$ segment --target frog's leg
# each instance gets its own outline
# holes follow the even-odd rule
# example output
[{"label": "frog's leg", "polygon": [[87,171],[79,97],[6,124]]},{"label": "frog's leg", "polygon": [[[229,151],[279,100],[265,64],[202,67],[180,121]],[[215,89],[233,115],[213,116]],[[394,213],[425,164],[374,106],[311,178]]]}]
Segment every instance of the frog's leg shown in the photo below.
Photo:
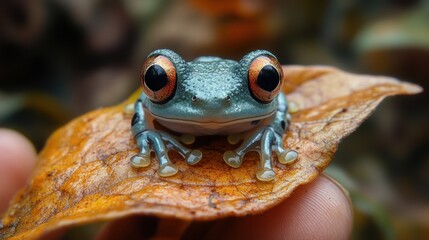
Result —
[{"label": "frog's leg", "polygon": [[256,150],[260,153],[260,157],[259,168],[256,174],[257,178],[263,181],[267,181],[271,180],[276,176],[272,168],[272,153],[274,144],[277,140],[276,137],[276,133],[270,128],[261,128],[256,132],[254,133],[252,137],[248,139],[244,142],[234,151],[228,151],[224,153],[223,157],[225,161],[228,165],[232,167],[237,168],[241,166],[243,160],[243,156],[249,151]]},{"label": "frog's leg", "polygon": [[142,101],[140,98],[135,105],[135,113],[132,120],[132,132],[135,137],[137,144],[140,149],[139,153],[131,158],[131,164],[135,167],[147,167],[150,163],[150,146],[155,153],[158,159],[159,163],[158,174],[164,177],[171,176],[177,173],[178,169],[170,160],[168,156],[168,151],[164,143],[160,134],[154,131],[150,131],[147,127],[144,118],[144,111]]},{"label": "frog's leg", "polygon": [[270,128],[266,128],[263,135],[261,139],[260,160],[260,164],[259,169],[256,174],[257,178],[262,181],[269,181],[274,179],[275,174],[272,168],[272,152],[277,153],[278,161],[283,164],[287,164],[292,162],[297,159],[298,155],[297,151],[282,148],[283,142],[282,137],[277,133]]},{"label": "frog's leg", "polygon": [[175,150],[184,157],[187,163],[191,165],[195,164],[201,160],[203,154],[198,150],[190,150],[182,145],[176,140],[166,133],[155,131],[148,129],[144,120],[144,111],[142,101],[140,98],[135,105],[135,113],[132,122],[132,132],[137,142],[137,144],[140,150],[139,153],[131,158],[131,164],[135,167],[147,167],[150,163],[150,150],[154,151],[159,163],[158,174],[163,177],[171,176],[177,173],[178,171],[177,167],[171,162],[168,156],[168,151],[172,149]]},{"label": "frog's leg", "polygon": [[163,132],[160,132],[162,139],[168,143],[167,146],[169,149],[173,149],[177,151],[183,157],[184,157],[186,162],[191,165],[194,165],[200,161],[202,157],[202,152],[199,150],[191,150],[187,148],[182,145],[175,139],[169,135]]},{"label": "frog's leg", "polygon": [[272,168],[272,158],[271,149],[272,143],[275,137],[273,131],[265,130],[263,133],[261,140],[260,157],[260,161],[259,168],[256,174],[257,178],[260,180],[264,181],[268,181],[274,179],[275,175],[275,174]]},{"label": "frog's leg", "polygon": [[135,138],[140,151],[139,153],[131,158],[131,164],[135,167],[145,167],[149,166],[150,162],[150,152],[149,143],[146,132],[147,130],[146,124],[144,120],[144,112],[141,98],[135,104],[134,108],[134,112],[135,112],[133,116],[131,126],[132,124],[132,132]]},{"label": "frog's leg", "polygon": [[178,168],[171,162],[168,156],[168,149],[164,143],[164,142],[161,135],[157,132],[153,131],[149,131],[147,134],[148,138],[155,153],[158,158],[159,163],[158,174],[163,177],[166,177],[174,175],[178,172]]},{"label": "frog's leg", "polygon": [[288,149],[283,149],[283,141],[282,136],[284,132],[288,129],[291,120],[291,116],[288,112],[288,104],[285,95],[281,92],[278,97],[278,109],[274,119],[273,120],[270,125],[275,132],[275,145],[272,146],[272,150],[277,154],[279,162],[283,164],[287,164],[292,162],[297,159],[298,155],[296,151]]},{"label": "frog's leg", "polygon": [[230,166],[236,168],[240,167],[242,163],[243,159],[243,156],[250,150],[254,149],[257,144],[260,140],[262,135],[263,130],[262,128],[257,130],[251,137],[246,140],[237,148],[233,151],[226,151],[223,156],[224,161]]},{"label": "frog's leg", "polygon": [[260,159],[259,168],[256,175],[259,180],[264,181],[269,181],[275,178],[275,174],[272,167],[272,152],[274,152],[278,155],[279,162],[285,164],[294,161],[298,156],[298,152],[288,149],[284,149],[282,135],[286,130],[290,122],[290,116],[287,111],[287,102],[285,97],[282,93],[277,97],[278,105],[278,109],[272,121],[268,126],[264,126],[254,133],[252,137],[243,142],[235,151],[228,151],[224,153],[224,159],[226,163],[232,167],[239,167],[242,163],[242,157],[246,152],[254,150],[260,152]]},{"label": "frog's leg", "polygon": [[298,156],[298,154],[296,151],[289,149],[285,149],[282,147],[283,143],[282,137],[278,134],[275,134],[276,142],[277,145],[273,145],[272,148],[273,151],[277,154],[278,160],[279,162],[283,164],[287,164],[292,162],[296,160]]},{"label": "frog's leg", "polygon": [[150,165],[150,156],[149,143],[145,135],[141,134],[135,137],[139,148],[140,150],[138,154],[133,156],[131,159],[131,165],[137,168],[143,167],[146,167]]}]

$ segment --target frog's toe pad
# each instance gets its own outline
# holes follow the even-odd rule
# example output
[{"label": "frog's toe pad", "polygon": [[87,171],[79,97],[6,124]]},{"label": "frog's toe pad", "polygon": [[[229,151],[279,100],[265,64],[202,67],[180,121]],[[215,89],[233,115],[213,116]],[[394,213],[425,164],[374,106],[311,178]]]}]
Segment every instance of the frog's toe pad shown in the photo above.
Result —
[{"label": "frog's toe pad", "polygon": [[150,156],[148,156],[139,154],[134,156],[133,156],[130,160],[132,166],[136,168],[146,167],[150,165]]},{"label": "frog's toe pad", "polygon": [[234,135],[229,135],[227,138],[228,143],[234,145],[238,143],[242,140],[243,136],[240,134],[232,134]]},{"label": "frog's toe pad", "polygon": [[274,179],[275,177],[275,172],[273,170],[269,169],[262,168],[257,171],[256,176],[260,181],[270,181]]},{"label": "frog's toe pad", "polygon": [[241,166],[242,162],[241,156],[239,156],[236,152],[232,151],[227,151],[223,154],[223,158],[226,163],[230,166],[234,168],[237,168]]},{"label": "frog's toe pad", "polygon": [[161,165],[158,169],[158,175],[162,177],[167,177],[175,175],[178,171],[178,169],[174,164],[170,163],[168,163]]},{"label": "frog's toe pad", "polygon": [[298,153],[296,151],[292,150],[288,151],[284,151],[279,157],[279,162],[283,164],[287,164],[292,162],[296,160],[298,157]]},{"label": "frog's toe pad", "polygon": [[199,150],[192,150],[191,152],[187,154],[186,158],[185,158],[187,163],[191,165],[195,165],[196,164],[202,159],[202,155],[203,155],[201,151]]},{"label": "frog's toe pad", "polygon": [[184,135],[181,135],[180,140],[182,143],[189,145],[194,143],[195,141],[195,136],[190,135],[186,134],[182,134]]}]

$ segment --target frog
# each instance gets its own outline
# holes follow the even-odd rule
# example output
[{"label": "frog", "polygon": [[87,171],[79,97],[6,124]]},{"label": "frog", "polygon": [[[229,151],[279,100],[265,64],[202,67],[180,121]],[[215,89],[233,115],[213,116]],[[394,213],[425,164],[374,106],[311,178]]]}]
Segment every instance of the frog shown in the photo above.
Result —
[{"label": "frog", "polygon": [[[197,136],[214,135],[225,135],[230,144],[242,143],[232,151],[228,150],[223,153],[223,161],[232,168],[239,168],[243,162],[244,155],[251,151],[256,151],[260,155],[256,178],[262,181],[271,181],[276,177],[273,169],[274,153],[281,164],[288,164],[298,159],[298,152],[284,147],[283,142],[283,136],[290,126],[291,116],[288,110],[288,102],[285,95],[281,90],[284,81],[282,68],[276,57],[270,52],[266,50],[255,50],[245,55],[238,61],[211,56],[201,56],[187,63],[177,52],[167,49],[158,49],[149,54],[140,71],[140,77],[142,93],[134,105],[134,113],[131,123],[131,130],[138,147],[138,153],[130,158],[131,165],[136,168],[148,167],[151,162],[151,152],[153,152],[159,164],[157,172],[160,177],[169,177],[175,175],[179,169],[170,159],[168,155],[168,151],[177,151],[189,165],[196,165],[203,158],[203,153],[197,149],[191,149],[187,146],[192,144]],[[155,122],[167,130],[160,130],[154,127]]]}]

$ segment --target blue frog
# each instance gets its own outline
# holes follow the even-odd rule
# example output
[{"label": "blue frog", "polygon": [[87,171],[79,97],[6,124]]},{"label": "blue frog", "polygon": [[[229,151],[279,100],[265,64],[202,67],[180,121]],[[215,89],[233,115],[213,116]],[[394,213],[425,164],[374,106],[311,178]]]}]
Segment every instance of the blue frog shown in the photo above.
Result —
[{"label": "blue frog", "polygon": [[[223,156],[224,161],[231,167],[236,168],[240,167],[243,161],[243,156],[250,151],[258,151],[260,155],[259,167],[255,177],[262,181],[269,181],[275,179],[275,173],[273,169],[273,153],[275,153],[279,162],[285,164],[289,163],[297,159],[298,153],[293,150],[283,148],[283,136],[290,123],[290,117],[287,100],[282,92],[283,74],[281,66],[273,54],[264,50],[254,51],[244,56],[239,62],[215,57],[200,57],[190,62],[186,62],[175,52],[165,49],[160,49],[151,53],[143,65],[141,72],[141,81],[143,92],[135,104],[132,122],[132,132],[139,148],[139,153],[131,158],[131,165],[136,168],[150,166],[150,154],[153,150],[159,163],[158,174],[163,177],[171,176],[177,173],[178,169],[170,160],[168,156],[168,150],[174,150],[183,156],[188,164],[193,165],[199,162],[202,158],[202,151],[195,149],[190,149],[184,145],[192,144],[195,140],[195,136],[210,135],[227,135],[229,143],[234,144],[242,143],[233,151],[226,151]],[[169,133],[153,128],[153,122],[148,119],[154,120],[166,128],[182,135],[175,138]]]}]

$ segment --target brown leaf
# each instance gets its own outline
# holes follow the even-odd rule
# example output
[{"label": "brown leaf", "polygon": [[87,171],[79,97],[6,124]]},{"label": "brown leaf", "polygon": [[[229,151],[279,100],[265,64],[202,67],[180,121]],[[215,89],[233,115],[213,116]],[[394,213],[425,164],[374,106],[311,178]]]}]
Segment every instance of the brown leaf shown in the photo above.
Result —
[{"label": "brown leaf", "polygon": [[222,155],[225,150],[235,148],[226,143],[225,137],[207,137],[200,139],[199,145],[205,157],[195,166],[189,166],[176,154],[171,154],[172,159],[177,165],[180,171],[177,175],[166,178],[159,177],[156,172],[158,165],[154,160],[148,168],[135,169],[130,166],[129,159],[138,151],[130,129],[130,115],[124,112],[125,106],[135,101],[136,95],[125,102],[116,106],[91,112],[76,119],[53,134],[42,151],[31,181],[14,199],[2,222],[4,227],[0,229],[1,238],[21,239],[38,237],[45,232],[65,226],[118,218],[132,214],[145,214],[191,220],[207,220],[230,216],[240,216],[262,212],[284,200],[297,186],[310,182],[328,165],[341,139],[353,131],[374,109],[384,97],[397,94],[411,94],[421,92],[421,87],[397,81],[390,78],[355,75],[326,67],[314,67],[286,66],[284,70],[287,81],[283,90],[288,93],[288,100],[299,105],[299,111],[293,114],[291,129],[284,137],[286,146],[299,152],[299,159],[291,165],[275,164],[276,178],[272,182],[259,182],[254,175],[257,169],[257,153],[248,154],[243,165],[237,169],[231,168],[224,163]]}]

